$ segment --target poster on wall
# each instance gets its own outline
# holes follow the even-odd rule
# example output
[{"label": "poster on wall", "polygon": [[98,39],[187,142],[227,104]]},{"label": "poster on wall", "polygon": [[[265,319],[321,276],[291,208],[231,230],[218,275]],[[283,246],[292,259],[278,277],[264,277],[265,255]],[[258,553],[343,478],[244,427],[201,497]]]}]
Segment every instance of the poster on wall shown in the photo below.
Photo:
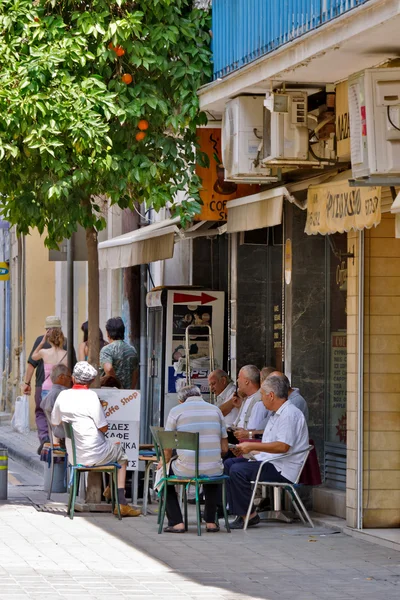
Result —
[{"label": "poster on wall", "polygon": [[107,420],[109,424],[107,433],[105,435],[110,442],[115,443],[120,443],[128,458],[128,463],[127,470],[133,471],[138,469],[139,434],[140,430],[140,402],[141,400],[140,391],[136,390],[123,390],[111,388],[93,389],[99,397],[101,403]]},{"label": "poster on wall", "polygon": [[347,336],[346,332],[331,332],[330,374],[330,386],[329,409],[328,427],[329,435],[329,441],[342,444],[346,444],[346,422],[347,400]]}]

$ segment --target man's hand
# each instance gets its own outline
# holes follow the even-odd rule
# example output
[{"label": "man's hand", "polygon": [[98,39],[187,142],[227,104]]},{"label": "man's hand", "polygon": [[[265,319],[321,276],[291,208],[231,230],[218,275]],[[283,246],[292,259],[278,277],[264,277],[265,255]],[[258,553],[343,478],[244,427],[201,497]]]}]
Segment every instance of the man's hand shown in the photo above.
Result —
[{"label": "man's hand", "polygon": [[232,397],[232,402],[234,407],[239,408],[241,407],[243,400],[243,399],[239,397],[239,395],[235,393]]},{"label": "man's hand", "polygon": [[246,454],[252,451],[253,449],[253,443],[251,442],[241,442],[237,447],[237,449],[239,449],[241,454]]},{"label": "man's hand", "polygon": [[30,384],[29,384],[23,383],[25,384],[21,384],[21,389],[23,394],[26,395],[30,395],[31,393],[31,388]]},{"label": "man's hand", "polygon": [[237,447],[231,448],[232,453],[237,457],[238,457],[242,456],[242,452],[239,446],[235,446]]},{"label": "man's hand", "polygon": [[246,439],[250,438],[250,432],[242,428],[237,428],[234,433],[235,437],[239,440]]}]

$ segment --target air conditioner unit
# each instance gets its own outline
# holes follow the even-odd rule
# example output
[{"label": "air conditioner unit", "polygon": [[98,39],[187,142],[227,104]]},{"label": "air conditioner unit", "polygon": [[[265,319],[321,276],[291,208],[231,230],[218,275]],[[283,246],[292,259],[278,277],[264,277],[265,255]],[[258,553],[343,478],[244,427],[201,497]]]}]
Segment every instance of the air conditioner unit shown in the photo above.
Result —
[{"label": "air conditioner unit", "polygon": [[354,178],[373,178],[385,176],[389,178],[400,177],[400,68],[379,68],[366,70],[350,77],[348,82],[352,172]]},{"label": "air conditioner unit", "polygon": [[263,120],[263,96],[240,96],[227,102],[223,116],[222,131],[222,157],[225,170],[225,180],[237,182],[266,183],[278,181],[278,177],[272,175],[270,168],[262,167],[260,163],[260,159],[262,152]]},{"label": "air conditioner unit", "polygon": [[320,166],[320,161],[309,160],[309,131],[307,121],[308,108],[307,103],[307,93],[303,91],[289,91],[291,92],[269,94],[264,103],[266,110],[265,118],[263,159],[262,163],[266,165],[297,166]]}]

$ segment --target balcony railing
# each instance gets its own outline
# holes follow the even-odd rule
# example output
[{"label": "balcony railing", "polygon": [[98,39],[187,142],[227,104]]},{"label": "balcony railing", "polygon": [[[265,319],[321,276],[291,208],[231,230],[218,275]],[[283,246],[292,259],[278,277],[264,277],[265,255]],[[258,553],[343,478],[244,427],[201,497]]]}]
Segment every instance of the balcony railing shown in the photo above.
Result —
[{"label": "balcony railing", "polygon": [[214,80],[223,77],[264,55],[336,18],[345,13],[371,0],[213,0],[212,7],[212,19],[214,70]]}]

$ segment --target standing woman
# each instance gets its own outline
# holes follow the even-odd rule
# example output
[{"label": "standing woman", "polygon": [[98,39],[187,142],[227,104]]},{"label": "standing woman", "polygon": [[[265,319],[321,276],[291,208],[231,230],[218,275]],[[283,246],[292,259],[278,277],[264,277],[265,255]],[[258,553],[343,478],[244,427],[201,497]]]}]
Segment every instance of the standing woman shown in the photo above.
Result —
[{"label": "standing woman", "polygon": [[[88,338],[88,320],[82,324],[81,329],[84,335],[83,338],[83,342],[80,343],[78,347],[78,361],[87,361],[89,353]],[[101,329],[99,329],[99,346],[100,350],[108,344],[104,339],[103,334]]]},{"label": "standing woman", "polygon": [[[61,328],[55,327],[56,328],[47,329],[40,343],[32,354],[32,358],[36,361],[43,360],[44,372],[44,380],[42,386],[42,400],[48,393],[52,387],[52,383],[50,375],[52,370],[55,365],[62,364],[68,365],[67,351],[63,347],[65,343],[65,339]],[[50,348],[47,349],[43,347],[46,343],[50,344]]]}]

